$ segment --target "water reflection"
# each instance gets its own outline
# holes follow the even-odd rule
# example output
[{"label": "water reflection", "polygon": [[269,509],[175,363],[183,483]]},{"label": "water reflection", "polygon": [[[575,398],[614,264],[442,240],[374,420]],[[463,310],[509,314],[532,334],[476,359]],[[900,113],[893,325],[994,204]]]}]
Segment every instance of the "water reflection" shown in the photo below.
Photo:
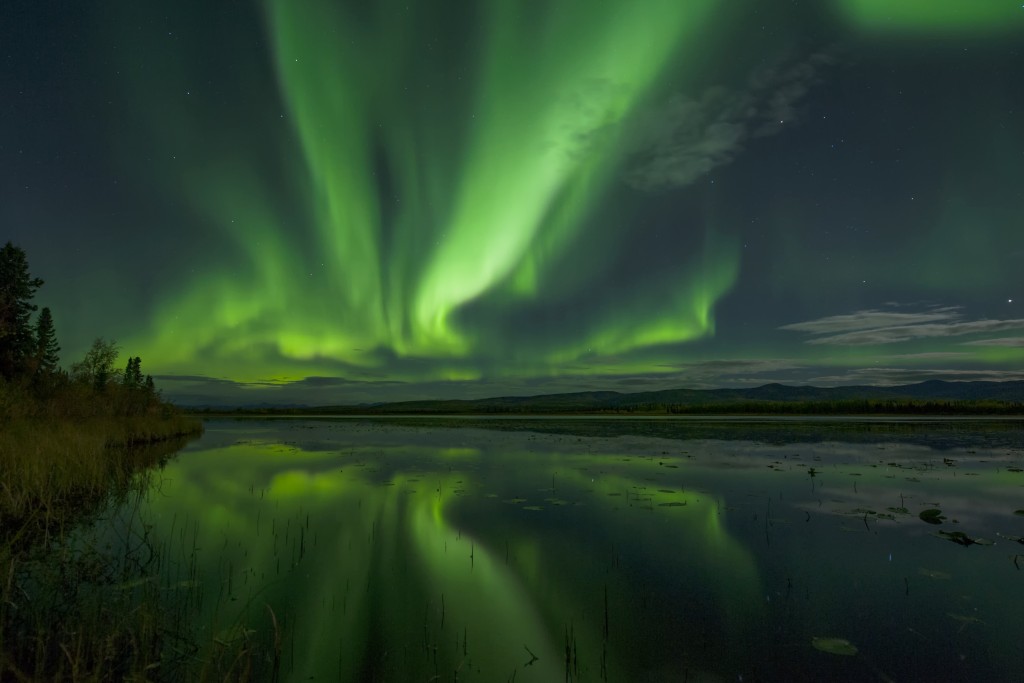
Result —
[{"label": "water reflection", "polygon": [[[279,642],[282,674],[291,680],[678,680],[797,679],[1006,678],[1024,672],[1024,658],[1016,648],[1024,634],[1010,597],[1021,595],[1024,576],[1015,566],[1013,536],[1024,535],[1024,518],[1012,512],[1024,507],[1018,427],[957,432],[941,447],[927,428],[917,440],[891,431],[873,439],[785,438],[777,430],[769,443],[736,438],[744,427],[728,426],[729,438],[668,438],[665,424],[647,431],[632,422],[618,432],[606,422],[528,429],[453,428],[440,424],[347,421],[211,421],[205,436],[166,468],[141,517],[171,561],[164,563],[166,585],[195,581],[203,593],[192,617],[197,631],[221,643],[252,632]],[[917,512],[940,507],[950,521],[943,527],[1003,541],[993,547],[963,547],[941,540]],[[816,646],[830,638],[848,640],[858,652],[848,657]]]}]

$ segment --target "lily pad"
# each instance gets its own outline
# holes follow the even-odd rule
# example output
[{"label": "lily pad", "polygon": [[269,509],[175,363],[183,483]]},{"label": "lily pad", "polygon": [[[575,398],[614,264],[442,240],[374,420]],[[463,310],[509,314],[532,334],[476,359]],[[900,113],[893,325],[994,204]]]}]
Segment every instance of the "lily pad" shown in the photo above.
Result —
[{"label": "lily pad", "polygon": [[919,518],[923,521],[930,524],[941,524],[946,518],[940,509],[927,509],[919,513]]},{"label": "lily pad", "polygon": [[857,647],[844,638],[824,637],[814,637],[811,644],[816,649],[820,651],[835,655],[846,656],[851,656],[856,655],[858,651]]}]

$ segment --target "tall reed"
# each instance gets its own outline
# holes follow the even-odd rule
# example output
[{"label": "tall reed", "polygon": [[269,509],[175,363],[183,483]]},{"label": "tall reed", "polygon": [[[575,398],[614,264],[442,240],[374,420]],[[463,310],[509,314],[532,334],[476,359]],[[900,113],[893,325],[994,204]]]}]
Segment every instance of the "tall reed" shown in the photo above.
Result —
[{"label": "tall reed", "polygon": [[114,385],[101,392],[74,383],[51,389],[0,383],[0,680],[149,680],[166,678],[168,661],[165,652],[170,629],[160,607],[161,593],[152,575],[154,554],[144,538],[118,551],[101,548],[99,541],[89,541],[90,523],[134,497],[141,497],[150,485],[146,474],[180,449],[190,436],[202,432],[202,424],[151,394]]}]

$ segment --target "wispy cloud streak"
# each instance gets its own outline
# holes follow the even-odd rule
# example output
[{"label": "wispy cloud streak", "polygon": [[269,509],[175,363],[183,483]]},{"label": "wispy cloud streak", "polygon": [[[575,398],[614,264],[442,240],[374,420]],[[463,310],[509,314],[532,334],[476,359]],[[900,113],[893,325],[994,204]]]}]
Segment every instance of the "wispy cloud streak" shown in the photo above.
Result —
[{"label": "wispy cloud streak", "polygon": [[697,97],[677,93],[659,109],[640,116],[634,123],[634,161],[625,175],[626,182],[635,188],[652,191],[684,186],[692,183],[715,168],[731,163],[750,139],[776,134],[796,124],[798,103],[819,80],[819,71],[834,61],[827,53],[818,53],[799,63],[762,68],[750,77],[744,89],[710,87]]},{"label": "wispy cloud streak", "polygon": [[[1024,329],[1024,319],[997,319],[963,320],[957,307],[941,307],[918,313],[901,313],[872,309],[785,325],[779,329],[807,333],[815,336],[804,343],[815,345],[860,346],[867,345],[882,345],[919,339],[952,337],[991,333],[1010,330]],[[1017,346],[1016,342],[1005,342],[990,344],[967,342],[973,345]]]}]

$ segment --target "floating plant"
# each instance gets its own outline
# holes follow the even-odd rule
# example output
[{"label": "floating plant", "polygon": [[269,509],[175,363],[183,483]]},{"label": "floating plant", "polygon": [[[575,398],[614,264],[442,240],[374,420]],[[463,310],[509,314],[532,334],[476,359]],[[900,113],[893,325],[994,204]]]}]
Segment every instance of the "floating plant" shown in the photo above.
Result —
[{"label": "floating plant", "polygon": [[811,643],[814,648],[820,651],[835,655],[846,656],[852,656],[857,654],[858,648],[851,643],[847,639],[831,637],[814,637]]},{"label": "floating plant", "polygon": [[927,509],[919,513],[919,518],[923,521],[930,524],[940,524],[947,519],[946,518],[940,509],[931,509]]}]

